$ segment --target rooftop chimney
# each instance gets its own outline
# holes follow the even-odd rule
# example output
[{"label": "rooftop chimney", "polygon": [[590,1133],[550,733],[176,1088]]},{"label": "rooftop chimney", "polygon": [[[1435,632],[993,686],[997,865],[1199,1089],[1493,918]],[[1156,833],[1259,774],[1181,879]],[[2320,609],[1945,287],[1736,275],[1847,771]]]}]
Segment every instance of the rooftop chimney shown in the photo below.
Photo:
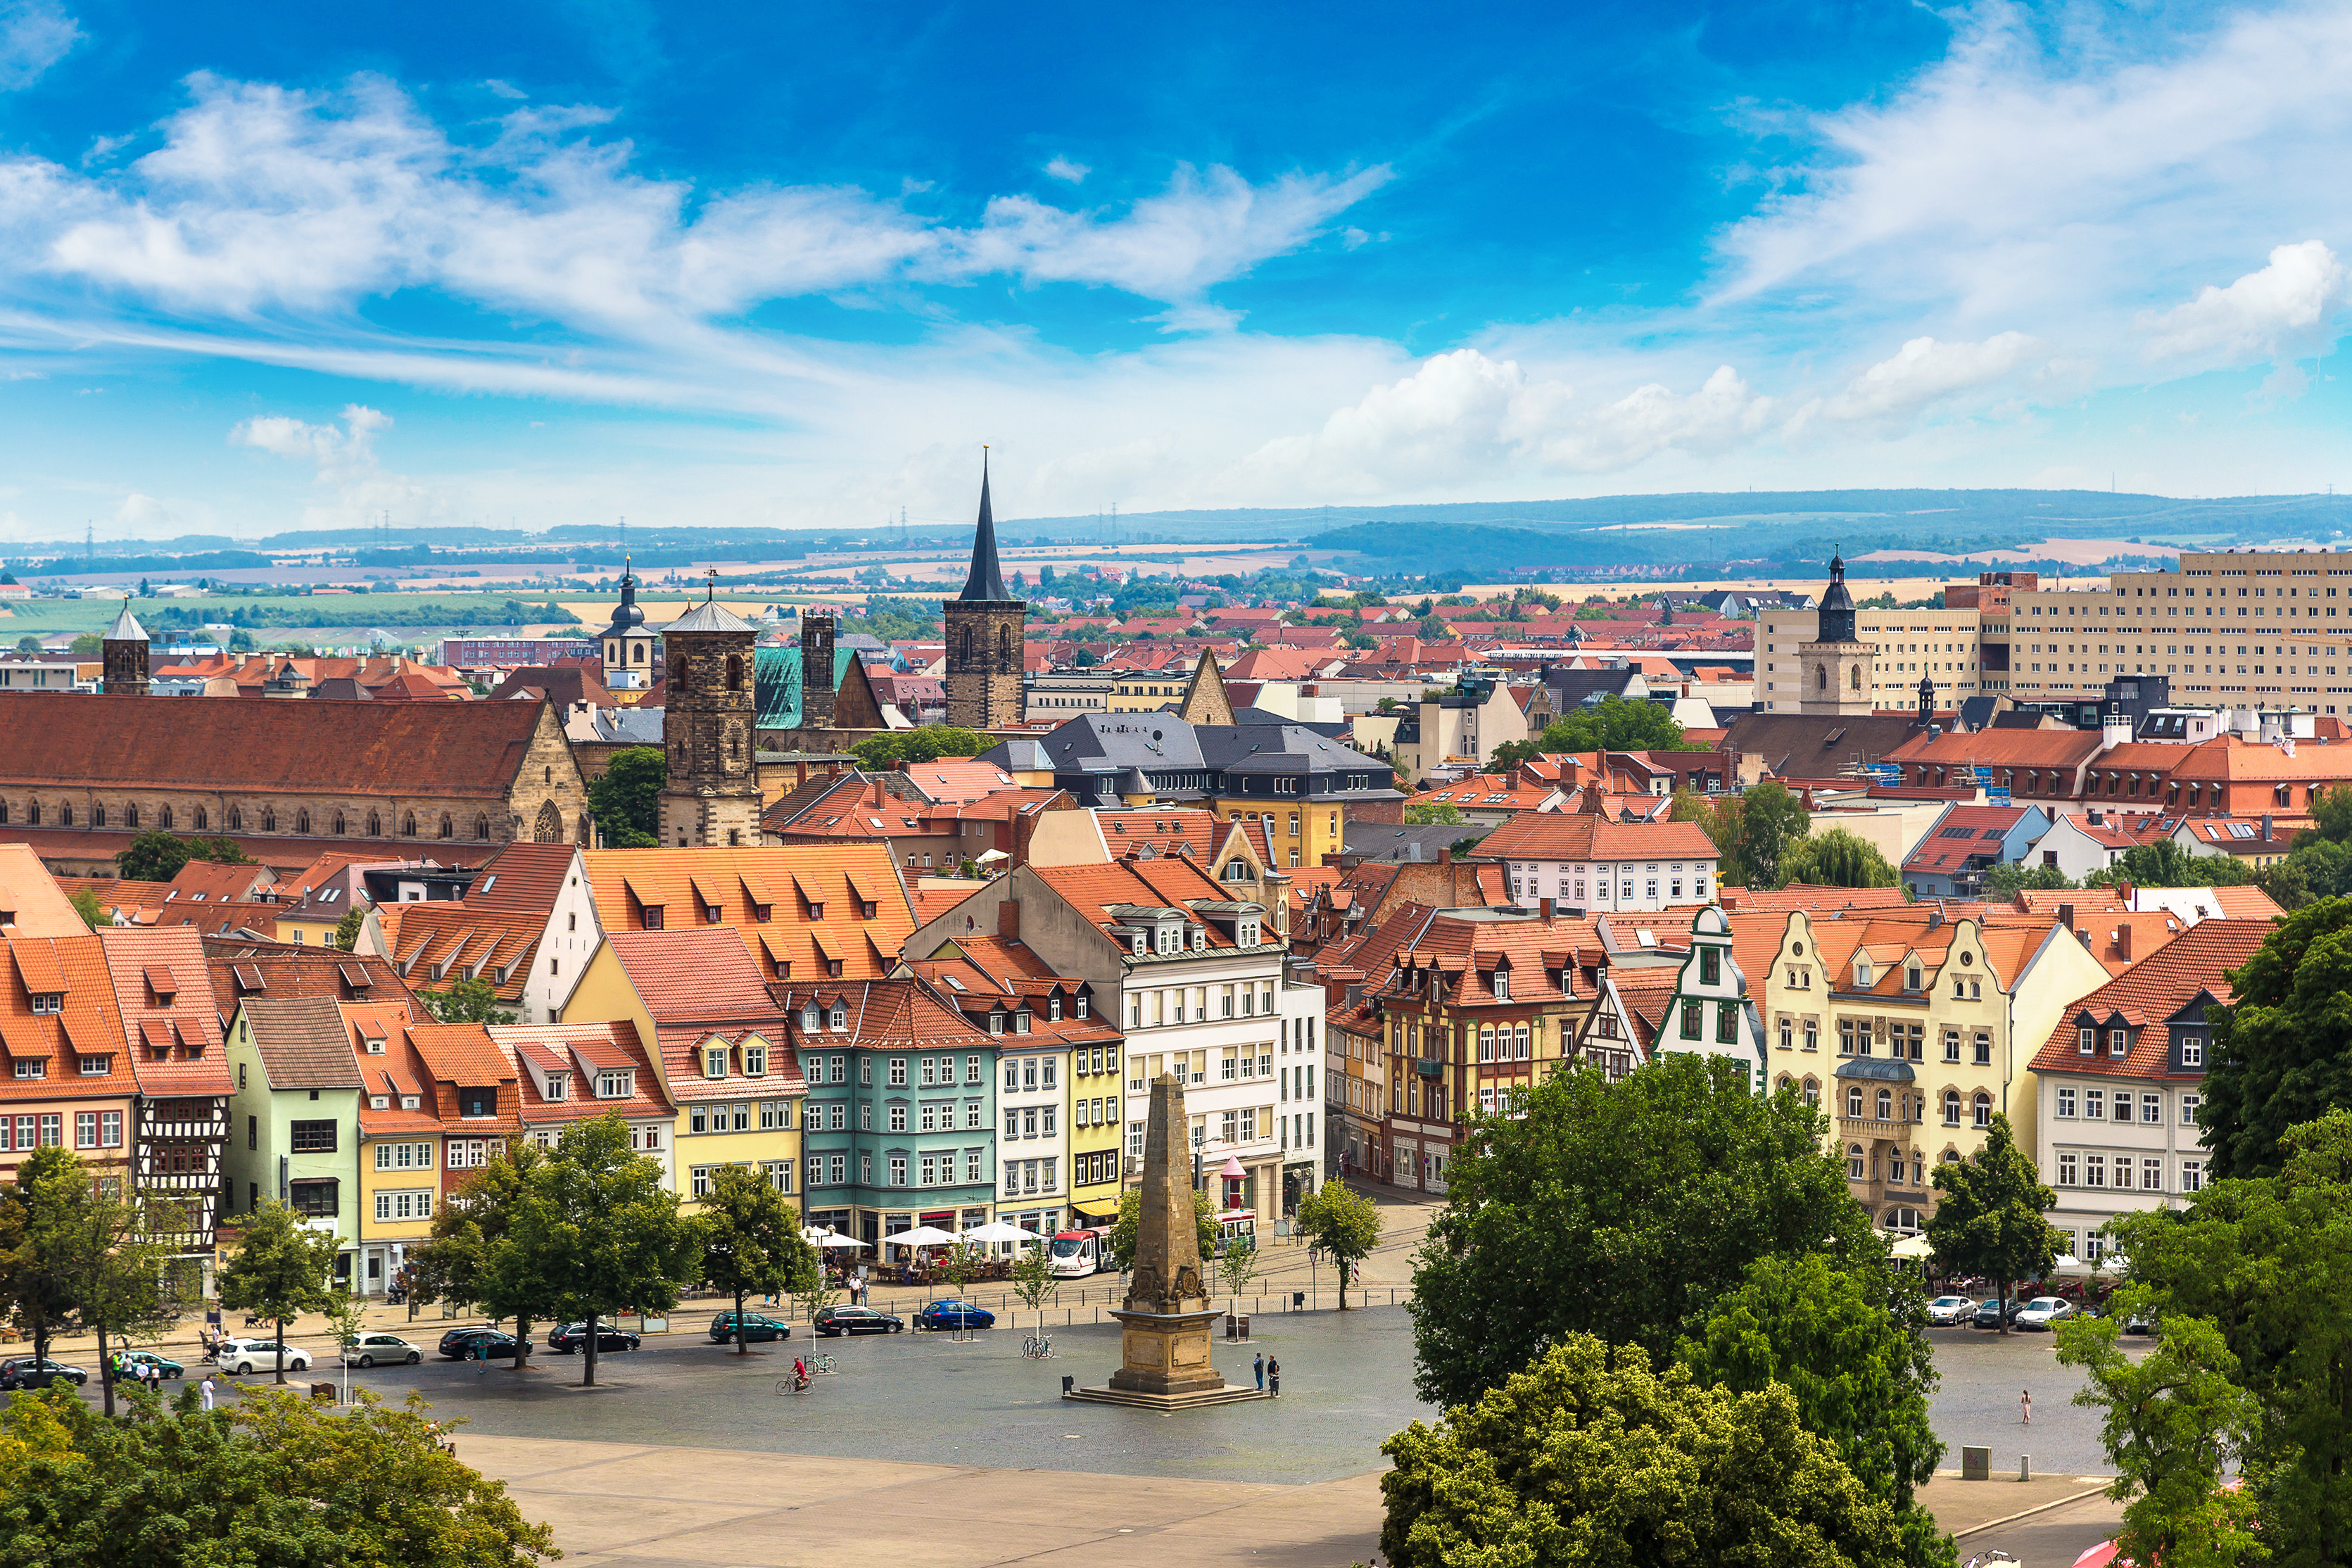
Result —
[{"label": "rooftop chimney", "polygon": [[1020,905],[1016,900],[1006,899],[998,905],[998,934],[1008,941],[1017,941],[1020,936]]},{"label": "rooftop chimney", "polygon": [[1548,927],[1555,924],[1555,903],[1553,899],[1548,897],[1540,900],[1539,906],[1541,919]]},{"label": "rooftop chimney", "polygon": [[2074,926],[2074,906],[2068,903],[2060,905],[2057,912],[2059,924],[2065,929],[2073,930]]}]

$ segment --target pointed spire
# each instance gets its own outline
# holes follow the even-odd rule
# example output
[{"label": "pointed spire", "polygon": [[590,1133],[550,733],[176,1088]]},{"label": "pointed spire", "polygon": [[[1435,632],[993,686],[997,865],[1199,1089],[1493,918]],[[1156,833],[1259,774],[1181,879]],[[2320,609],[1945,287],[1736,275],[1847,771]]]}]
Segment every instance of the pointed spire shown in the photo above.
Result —
[{"label": "pointed spire", "polygon": [[971,563],[966,584],[959,598],[968,602],[1006,602],[1012,599],[1003,584],[999,566],[993,524],[987,463],[987,447],[983,447],[983,478]]},{"label": "pointed spire", "polygon": [[151,640],[143,627],[131,612],[130,596],[126,595],[118,616],[103,635],[101,640],[107,642],[147,642]]}]

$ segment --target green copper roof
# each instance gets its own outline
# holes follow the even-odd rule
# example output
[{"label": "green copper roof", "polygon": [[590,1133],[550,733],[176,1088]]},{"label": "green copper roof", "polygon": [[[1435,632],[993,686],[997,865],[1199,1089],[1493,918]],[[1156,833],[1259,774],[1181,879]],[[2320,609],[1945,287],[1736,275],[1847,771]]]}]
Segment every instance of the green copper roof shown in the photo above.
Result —
[{"label": "green copper roof", "polygon": [[[803,679],[801,649],[764,645],[754,649],[754,700],[757,712],[756,728],[762,730],[793,730],[802,726]],[[837,645],[834,651],[834,687],[837,690],[856,651]]]}]

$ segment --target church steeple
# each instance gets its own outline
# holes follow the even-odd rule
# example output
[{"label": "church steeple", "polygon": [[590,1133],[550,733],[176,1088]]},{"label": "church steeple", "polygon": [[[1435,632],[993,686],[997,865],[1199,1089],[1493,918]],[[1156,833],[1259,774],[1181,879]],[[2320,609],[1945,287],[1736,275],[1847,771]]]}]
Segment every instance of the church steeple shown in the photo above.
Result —
[{"label": "church steeple", "polygon": [[959,597],[965,602],[1006,602],[1014,597],[1006,591],[1000,571],[993,526],[987,464],[987,448],[983,447],[983,478],[971,563],[964,588]]},{"label": "church steeple", "polygon": [[1834,552],[1830,566],[1830,581],[1820,603],[1817,641],[1824,643],[1851,643],[1856,639],[1855,606],[1844,581],[1844,565],[1841,552]]}]

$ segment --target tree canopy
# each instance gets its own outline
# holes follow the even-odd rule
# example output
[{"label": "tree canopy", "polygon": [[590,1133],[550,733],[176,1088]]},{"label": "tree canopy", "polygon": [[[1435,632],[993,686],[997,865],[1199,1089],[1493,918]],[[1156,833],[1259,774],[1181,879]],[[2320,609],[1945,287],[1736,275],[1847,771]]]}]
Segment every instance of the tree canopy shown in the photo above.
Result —
[{"label": "tree canopy", "polygon": [[1811,1568],[1859,1568],[1903,1561],[1891,1508],[1872,1497],[1827,1441],[1803,1429],[1795,1394],[1778,1383],[1753,1393],[1702,1384],[1680,1365],[1655,1373],[1645,1352],[1574,1332],[1433,1426],[1417,1421],[1382,1446],[1395,1467],[1381,1482],[1386,1510],[1381,1550],[1392,1568],[1486,1568],[1494,1564],[1589,1564],[1592,1568],[1642,1568],[1660,1563],[1802,1563]]},{"label": "tree canopy", "polygon": [[[1130,1271],[1139,1228],[1141,1189],[1129,1186],[1122,1195],[1110,1238],[1111,1257],[1117,1271],[1123,1274]],[[1218,1233],[1215,1205],[1207,1193],[1195,1189],[1192,1194],[1198,1247],[1204,1263],[1213,1255]]]},{"label": "tree canopy", "polygon": [[605,847],[646,847],[657,846],[659,795],[667,781],[667,754],[658,747],[629,747],[613,754],[605,773],[589,784],[589,808]]},{"label": "tree canopy", "polygon": [[1447,1165],[1447,1196],[1414,1263],[1416,1388],[1430,1402],[1456,1405],[1496,1385],[1568,1332],[1591,1332],[1613,1344],[1640,1344],[1662,1363],[1759,1258],[1874,1246],[1868,1217],[1848,1194],[1844,1170],[1824,1148],[1822,1117],[1792,1095],[1758,1096],[1748,1063],[1677,1053],[1643,1066],[1615,1083],[1590,1067],[1544,1079],[1514,1105],[1515,1115],[1485,1119]]},{"label": "tree canopy", "polygon": [[[527,1200],[520,1204],[508,1241],[507,1268],[535,1279],[563,1317],[591,1323],[627,1305],[656,1315],[676,1305],[681,1282],[693,1278],[699,1261],[695,1233],[679,1211],[678,1194],[663,1187],[660,1163],[630,1150],[628,1129],[616,1114],[567,1126],[559,1136],[553,1157],[536,1168]],[[592,1331],[584,1342],[583,1386],[594,1384],[598,1338]]]},{"label": "tree canopy", "polygon": [[437,1022],[447,1024],[471,1023],[510,1024],[516,1021],[516,1012],[501,1005],[496,988],[488,982],[478,978],[460,976],[445,992],[415,991],[416,999]]},{"label": "tree canopy", "polygon": [[218,1296],[224,1309],[257,1313],[278,1325],[275,1381],[284,1384],[284,1324],[305,1311],[323,1311],[337,1299],[328,1279],[340,1246],[333,1231],[314,1230],[302,1224],[288,1205],[270,1200],[247,1218],[237,1249],[217,1275]]},{"label": "tree canopy", "polygon": [[[1967,1159],[1937,1164],[1931,1184],[1941,1195],[1924,1228],[1938,1264],[1947,1273],[1979,1276],[1995,1280],[2004,1303],[2011,1283],[2045,1273],[2058,1256],[2060,1238],[2044,1216],[2056,1202],[2054,1194],[2042,1183],[2032,1159],[2016,1146],[2011,1125],[2005,1114],[1995,1114],[1982,1146]],[[2009,1331],[2005,1317],[2000,1332]]]},{"label": "tree canopy", "polygon": [[1783,848],[1777,868],[1777,884],[1783,886],[1798,883],[1857,888],[1894,887],[1900,881],[1898,872],[1876,847],[1840,827],[1819,834],[1809,834]]},{"label": "tree canopy", "polygon": [[502,1146],[461,1183],[452,1201],[440,1205],[433,1217],[430,1240],[409,1253],[410,1294],[420,1303],[441,1301],[477,1305],[491,1318],[514,1318],[516,1337],[522,1351],[514,1363],[519,1372],[527,1366],[531,1328],[562,1310],[550,1282],[536,1271],[520,1266],[511,1240],[522,1210],[534,1200],[549,1152],[534,1142],[514,1142]]},{"label": "tree canopy", "polygon": [[2295,911],[2278,923],[2246,963],[2229,976],[2234,1005],[2212,1017],[2212,1043],[2199,1115],[2210,1154],[2210,1173],[2216,1178],[2274,1174],[2282,1168],[2285,1130],[2352,1104],[2352,1014],[2344,1000],[2352,984],[2352,899],[2327,899]]},{"label": "tree canopy", "polygon": [[1612,693],[1603,695],[1598,702],[1562,716],[1545,726],[1536,749],[1542,752],[1589,752],[1601,749],[1631,750],[1694,751],[1706,749],[1685,741],[1682,730],[1664,705],[1644,701],[1629,701]]},{"label": "tree canopy", "polygon": [[815,1248],[802,1237],[797,1209],[780,1194],[763,1171],[726,1163],[712,1171],[710,1188],[694,1222],[694,1237],[701,1255],[701,1279],[733,1298],[738,1352],[749,1353],[742,1321],[747,1294],[803,1291],[812,1284],[819,1266]]},{"label": "tree canopy", "polygon": [[1415,800],[1407,802],[1403,809],[1404,821],[1409,825],[1426,826],[1430,825],[1460,826],[1465,821],[1459,810],[1449,802],[1432,800]]},{"label": "tree canopy", "polygon": [[190,844],[170,833],[152,829],[138,833],[130,845],[114,857],[121,876],[128,880],[170,881],[194,855]]},{"label": "tree canopy", "polygon": [[1297,1226],[1309,1242],[1330,1255],[1339,1270],[1341,1310],[1346,1310],[1346,1292],[1355,1270],[1378,1245],[1382,1226],[1377,1205],[1334,1178],[1302,1198],[1297,1207]]},{"label": "tree canopy", "polygon": [[[1810,869],[1801,858],[1792,858],[1810,830],[1810,819],[1801,801],[1777,780],[1766,779],[1748,788],[1744,795],[1702,795],[1688,790],[1678,790],[1668,807],[1671,820],[1694,822],[1706,831],[1719,855],[1718,883],[1763,889],[1778,889],[1785,880],[1783,867]],[[1848,883],[1853,886],[1893,885],[1889,883]],[[1867,864],[1849,856],[1856,867]]]},{"label": "tree canopy", "polygon": [[967,728],[944,725],[931,725],[906,731],[889,731],[873,736],[853,748],[860,767],[871,771],[884,771],[901,760],[920,763],[943,757],[966,758],[976,756],[992,746],[992,740]]}]

